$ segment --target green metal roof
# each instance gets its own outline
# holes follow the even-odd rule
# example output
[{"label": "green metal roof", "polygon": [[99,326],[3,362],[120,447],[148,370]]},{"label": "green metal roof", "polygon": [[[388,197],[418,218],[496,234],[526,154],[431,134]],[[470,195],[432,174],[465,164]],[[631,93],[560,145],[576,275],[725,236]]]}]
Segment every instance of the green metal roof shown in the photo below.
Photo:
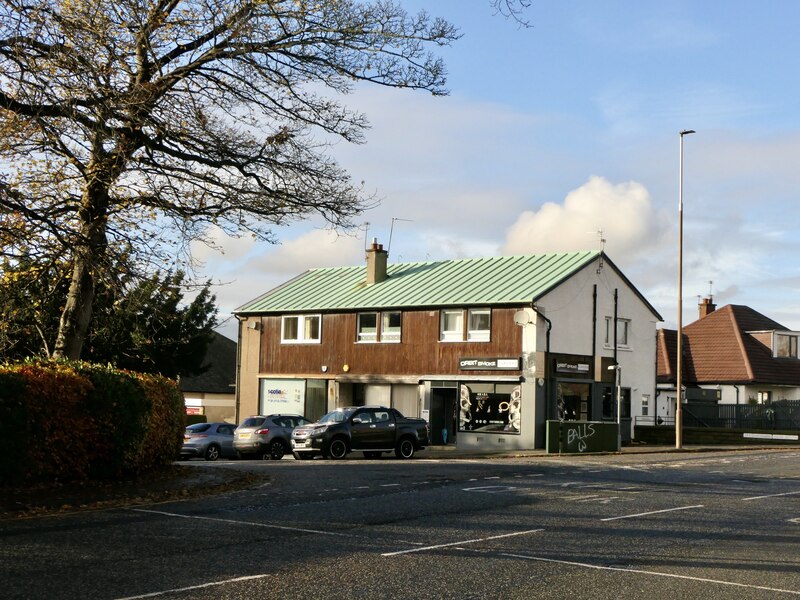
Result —
[{"label": "green metal roof", "polygon": [[366,265],[346,267],[312,269],[236,309],[235,314],[258,314],[314,311],[318,312],[423,307],[526,304],[546,293],[600,256],[600,251],[577,252],[388,264],[387,269],[388,278],[380,283],[366,285]]}]

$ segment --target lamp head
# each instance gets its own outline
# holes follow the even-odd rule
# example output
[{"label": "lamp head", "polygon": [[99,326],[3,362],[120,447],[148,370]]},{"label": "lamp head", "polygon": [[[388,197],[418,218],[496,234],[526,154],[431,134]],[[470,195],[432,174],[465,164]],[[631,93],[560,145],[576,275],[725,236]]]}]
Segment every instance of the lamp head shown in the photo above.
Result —
[{"label": "lamp head", "polygon": [[680,136],[682,137],[685,135],[693,134],[696,133],[695,130],[694,130],[686,129],[688,130],[684,130],[680,131]]}]

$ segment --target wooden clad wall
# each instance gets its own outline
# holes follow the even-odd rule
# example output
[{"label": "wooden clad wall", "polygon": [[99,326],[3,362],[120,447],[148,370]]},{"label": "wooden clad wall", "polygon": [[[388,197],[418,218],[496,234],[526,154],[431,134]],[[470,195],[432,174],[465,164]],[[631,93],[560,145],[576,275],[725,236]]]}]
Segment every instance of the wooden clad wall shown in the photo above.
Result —
[{"label": "wooden clad wall", "polygon": [[[344,374],[343,365],[349,365],[348,376],[389,375],[398,376],[424,374],[438,375],[459,374],[459,358],[472,357],[519,357],[521,352],[522,328],[514,323],[513,318],[516,308],[491,309],[491,340],[487,342],[440,342],[440,310],[402,311],[402,341],[398,343],[357,343],[357,314],[323,314],[320,344],[280,344],[281,316],[262,317],[260,373],[326,378]],[[469,375],[480,375],[481,371],[470,371]],[[322,365],[328,366],[327,372],[322,372]]]}]

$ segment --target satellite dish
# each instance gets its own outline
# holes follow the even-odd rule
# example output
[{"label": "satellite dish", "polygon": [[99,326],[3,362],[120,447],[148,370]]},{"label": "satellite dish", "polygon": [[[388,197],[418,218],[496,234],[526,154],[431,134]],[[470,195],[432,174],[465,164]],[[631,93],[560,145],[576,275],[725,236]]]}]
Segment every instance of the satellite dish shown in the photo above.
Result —
[{"label": "satellite dish", "polygon": [[529,324],[531,321],[530,316],[525,310],[520,310],[514,313],[514,321],[516,325],[523,326]]}]

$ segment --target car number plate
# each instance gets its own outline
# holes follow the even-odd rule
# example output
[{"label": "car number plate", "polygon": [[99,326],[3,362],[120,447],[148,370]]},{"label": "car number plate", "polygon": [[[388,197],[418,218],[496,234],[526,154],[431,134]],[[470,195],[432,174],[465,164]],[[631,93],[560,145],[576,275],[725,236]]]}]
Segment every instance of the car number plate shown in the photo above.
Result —
[{"label": "car number plate", "polygon": [[250,438],[251,434],[249,433],[238,433],[237,435],[238,439],[246,439]]},{"label": "car number plate", "polygon": [[307,441],[301,441],[295,440],[294,443],[296,447],[306,447],[307,443]]}]

